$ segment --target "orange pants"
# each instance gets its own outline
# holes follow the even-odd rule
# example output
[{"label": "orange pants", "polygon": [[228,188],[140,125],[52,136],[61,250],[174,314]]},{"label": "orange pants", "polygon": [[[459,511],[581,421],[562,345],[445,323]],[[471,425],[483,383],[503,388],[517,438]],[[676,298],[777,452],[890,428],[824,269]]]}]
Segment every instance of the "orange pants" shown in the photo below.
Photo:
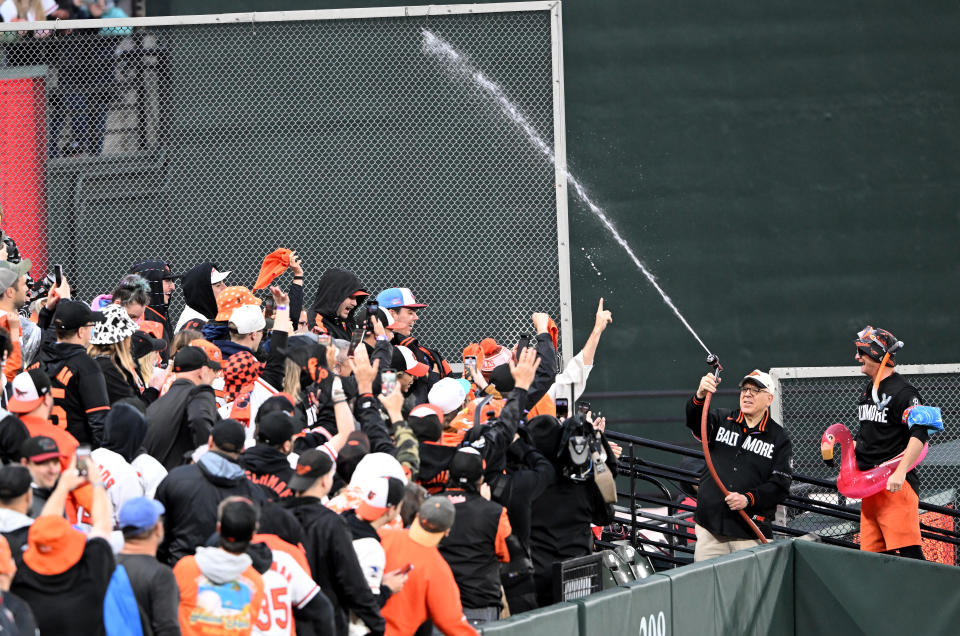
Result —
[{"label": "orange pants", "polygon": [[920,499],[909,483],[905,482],[900,491],[894,493],[884,490],[862,500],[861,509],[860,540],[861,550],[873,552],[883,552],[913,545],[921,545],[918,504]]}]

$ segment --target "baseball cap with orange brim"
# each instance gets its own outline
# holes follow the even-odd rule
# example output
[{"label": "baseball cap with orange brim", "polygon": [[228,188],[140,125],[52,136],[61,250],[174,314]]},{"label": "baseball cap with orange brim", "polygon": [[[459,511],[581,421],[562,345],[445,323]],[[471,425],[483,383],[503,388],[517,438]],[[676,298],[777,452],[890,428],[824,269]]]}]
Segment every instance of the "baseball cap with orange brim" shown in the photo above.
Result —
[{"label": "baseball cap with orange brim", "polygon": [[404,372],[418,378],[424,377],[429,373],[429,368],[425,363],[418,361],[411,350],[407,346],[398,345],[394,347],[394,354],[392,364],[398,372]]},{"label": "baseball cap with orange brim", "polygon": [[49,378],[42,370],[35,369],[17,374],[12,383],[12,393],[7,405],[8,410],[13,413],[21,414],[31,412],[42,404],[45,396],[51,392],[51,383]]}]

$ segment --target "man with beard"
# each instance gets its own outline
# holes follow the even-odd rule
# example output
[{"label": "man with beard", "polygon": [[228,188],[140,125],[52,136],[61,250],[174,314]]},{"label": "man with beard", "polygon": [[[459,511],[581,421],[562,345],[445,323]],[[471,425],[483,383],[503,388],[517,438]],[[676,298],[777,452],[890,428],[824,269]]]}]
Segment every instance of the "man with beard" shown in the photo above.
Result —
[{"label": "man with beard", "polygon": [[354,313],[359,302],[369,295],[356,275],[346,269],[331,268],[324,273],[319,282],[312,306],[308,314],[308,323],[312,329],[317,329],[325,332],[335,339],[350,340],[352,329],[358,326],[354,319]]}]

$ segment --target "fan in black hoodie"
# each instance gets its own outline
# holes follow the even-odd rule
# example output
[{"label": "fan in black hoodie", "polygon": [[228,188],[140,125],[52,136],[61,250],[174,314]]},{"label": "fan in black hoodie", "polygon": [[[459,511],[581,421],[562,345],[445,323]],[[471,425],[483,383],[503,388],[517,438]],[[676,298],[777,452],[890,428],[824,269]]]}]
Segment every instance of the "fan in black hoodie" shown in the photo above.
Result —
[{"label": "fan in black hoodie", "polygon": [[262,489],[267,499],[274,500],[292,497],[294,493],[290,490],[288,484],[294,473],[287,457],[293,446],[292,438],[296,430],[294,417],[282,411],[274,411],[257,420],[257,445],[247,449],[240,455],[238,463],[244,468],[247,478]]},{"label": "fan in black hoodie", "polygon": [[217,301],[211,283],[211,274],[214,269],[219,269],[216,264],[209,262],[204,262],[187,271],[183,276],[183,292],[186,305],[178,321],[175,331],[179,330],[184,323],[193,318],[201,318],[206,321],[213,320],[217,313]]},{"label": "fan in black hoodie", "polygon": [[357,326],[353,318],[359,299],[369,295],[356,275],[348,270],[336,268],[331,268],[324,273],[319,282],[312,306],[308,314],[308,324],[312,329],[320,321],[322,327],[332,338],[350,340],[352,327]]},{"label": "fan in black hoodie", "polygon": [[164,260],[145,260],[137,263],[132,266],[129,273],[139,274],[149,282],[151,291],[150,302],[145,310],[144,319],[160,323],[163,327],[163,340],[169,344],[173,338],[173,331],[168,315],[170,298],[172,294],[165,293],[164,288],[165,282],[177,280],[181,276],[174,275],[169,265]]}]

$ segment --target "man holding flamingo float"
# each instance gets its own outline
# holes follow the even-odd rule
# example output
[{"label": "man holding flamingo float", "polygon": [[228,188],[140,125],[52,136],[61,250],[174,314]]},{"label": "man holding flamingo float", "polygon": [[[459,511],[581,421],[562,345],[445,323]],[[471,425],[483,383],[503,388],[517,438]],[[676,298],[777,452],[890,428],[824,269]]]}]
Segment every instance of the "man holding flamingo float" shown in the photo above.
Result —
[{"label": "man holding flamingo float", "polygon": [[902,453],[902,459],[887,481],[886,489],[861,499],[861,550],[891,554],[923,560],[918,506],[919,480],[915,470],[909,468],[915,464],[929,437],[929,430],[924,426],[907,426],[909,410],[922,404],[919,391],[894,370],[895,364],[894,354],[904,345],[888,331],[867,326],[857,336],[855,360],[861,365],[861,372],[871,379],[862,392],[857,405],[859,426],[854,445],[858,469],[870,469]]}]

